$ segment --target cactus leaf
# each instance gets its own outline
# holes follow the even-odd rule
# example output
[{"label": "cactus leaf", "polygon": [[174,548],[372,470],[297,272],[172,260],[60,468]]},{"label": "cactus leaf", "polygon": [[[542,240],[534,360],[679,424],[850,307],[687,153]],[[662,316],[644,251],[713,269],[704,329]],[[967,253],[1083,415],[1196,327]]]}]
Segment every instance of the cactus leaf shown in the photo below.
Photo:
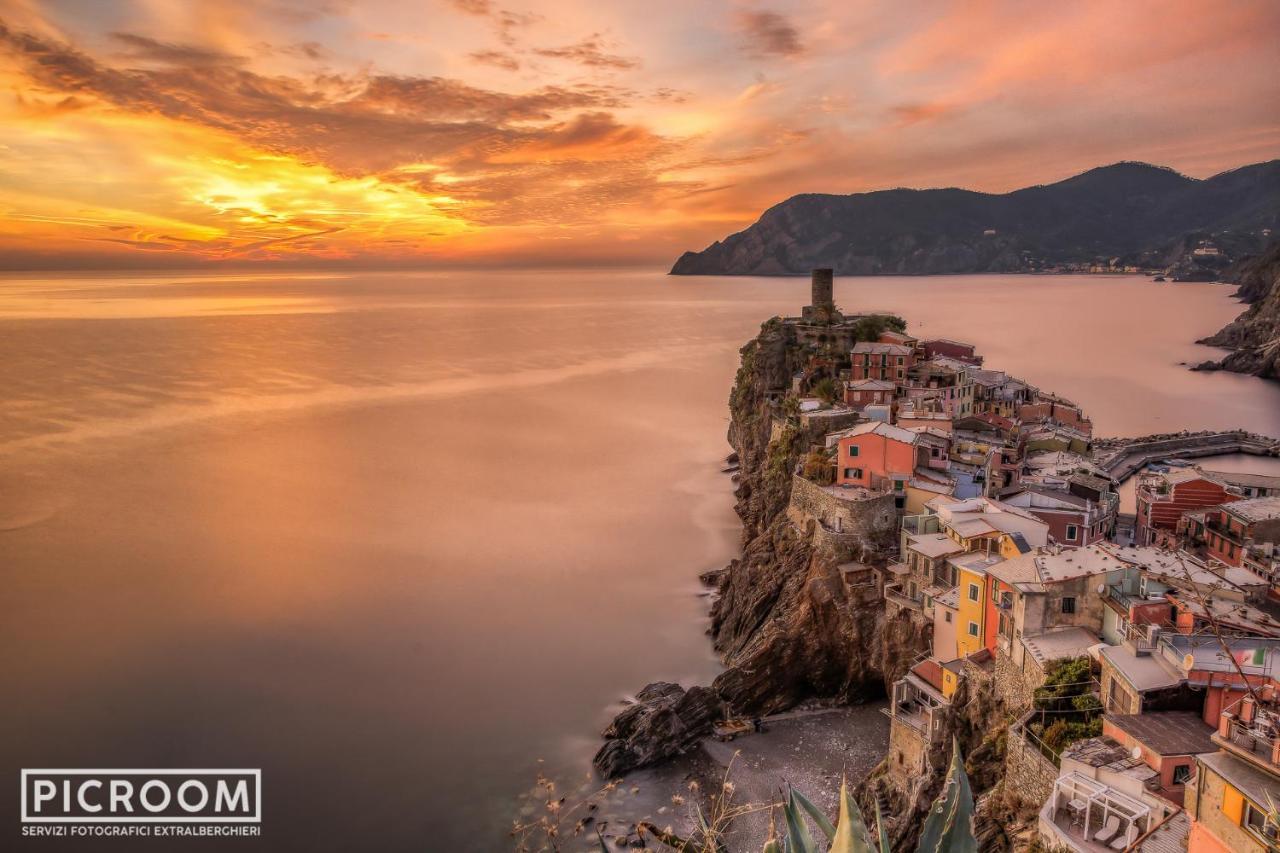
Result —
[{"label": "cactus leaf", "polygon": [[840,812],[835,835],[829,853],[876,853],[872,840],[863,820],[859,806],[849,794],[846,783],[842,781],[840,796]]},{"label": "cactus leaf", "polygon": [[964,769],[958,742],[953,740],[953,753],[945,789],[930,809],[921,837],[918,853],[978,853],[973,830],[974,803],[967,775]]},{"label": "cactus leaf", "polygon": [[875,800],[875,817],[879,848],[879,853],[890,853],[890,845],[883,817],[880,810],[879,800]]},{"label": "cactus leaf", "polygon": [[810,815],[829,841],[835,837],[836,829],[820,808],[813,803],[800,792],[793,789],[791,793],[799,805]]},{"label": "cactus leaf", "polygon": [[809,831],[800,806],[797,801],[794,790],[789,790],[787,802],[784,807],[784,812],[787,826],[788,848],[789,853],[818,853],[818,849]]}]

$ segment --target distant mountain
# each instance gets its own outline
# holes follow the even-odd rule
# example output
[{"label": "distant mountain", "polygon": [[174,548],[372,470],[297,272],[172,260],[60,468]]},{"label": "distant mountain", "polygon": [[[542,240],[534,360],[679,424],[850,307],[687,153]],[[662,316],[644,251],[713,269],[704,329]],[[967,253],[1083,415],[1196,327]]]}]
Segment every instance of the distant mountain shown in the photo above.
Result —
[{"label": "distant mountain", "polygon": [[787,275],[808,273],[813,267],[830,267],[841,275],[928,274],[1029,271],[1111,265],[1169,269],[1181,277],[1211,277],[1235,258],[1261,251],[1280,225],[1280,160],[1243,167],[1200,181],[1166,168],[1132,161],[1101,167],[1059,182],[996,195],[957,189],[898,189],[848,195],[801,194],[768,209],[754,225],[698,252],[685,252],[673,266],[672,275]]}]

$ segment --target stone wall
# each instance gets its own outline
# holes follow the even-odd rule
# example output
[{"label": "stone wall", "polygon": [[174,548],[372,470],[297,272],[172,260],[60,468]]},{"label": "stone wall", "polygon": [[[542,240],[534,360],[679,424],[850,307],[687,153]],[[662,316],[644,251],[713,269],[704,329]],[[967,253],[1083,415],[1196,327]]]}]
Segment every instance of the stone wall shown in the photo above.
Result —
[{"label": "stone wall", "polygon": [[864,499],[847,499],[836,495],[800,476],[794,474],[787,515],[792,524],[802,531],[813,525],[814,545],[841,561],[848,559],[860,559],[893,540],[898,521],[893,493],[867,493]]},{"label": "stone wall", "polygon": [[895,717],[891,722],[889,747],[886,759],[889,775],[902,791],[908,790],[913,783],[917,782],[926,769],[926,760],[929,745],[921,732]]},{"label": "stone wall", "polygon": [[1038,747],[1022,736],[1023,726],[1029,714],[1019,720],[1017,724],[1010,726],[1008,733],[1004,769],[1004,789],[1011,806],[1028,813],[1037,811],[1051,795],[1054,783],[1060,773],[1058,767],[1041,753]]},{"label": "stone wall", "polygon": [[1044,682],[1044,674],[1029,655],[1024,655],[1024,662],[1029,668],[1025,671],[1016,665],[1008,654],[998,648],[995,657],[995,687],[997,696],[1010,711],[1018,711],[1031,706],[1034,690]]}]

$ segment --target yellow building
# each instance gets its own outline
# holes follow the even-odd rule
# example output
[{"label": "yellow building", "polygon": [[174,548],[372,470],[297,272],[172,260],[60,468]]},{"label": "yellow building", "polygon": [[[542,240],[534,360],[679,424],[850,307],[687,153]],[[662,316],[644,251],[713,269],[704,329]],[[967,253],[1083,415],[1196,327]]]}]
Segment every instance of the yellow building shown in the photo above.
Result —
[{"label": "yellow building", "polygon": [[[975,566],[957,565],[957,589],[959,590],[957,612],[958,624],[956,630],[956,657],[963,657],[975,653],[984,647],[983,637],[986,612],[985,589],[986,591],[986,572]],[[952,561],[955,564],[969,561]]]}]

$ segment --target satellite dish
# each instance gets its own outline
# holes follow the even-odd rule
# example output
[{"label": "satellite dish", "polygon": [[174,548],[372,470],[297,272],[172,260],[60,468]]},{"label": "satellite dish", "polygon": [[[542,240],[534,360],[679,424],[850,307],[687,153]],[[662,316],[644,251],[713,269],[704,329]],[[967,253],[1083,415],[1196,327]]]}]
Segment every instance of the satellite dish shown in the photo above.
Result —
[{"label": "satellite dish", "polygon": [[1142,751],[1140,746],[1135,745],[1131,750],[1131,754],[1134,759],[1141,759],[1142,755]]}]

